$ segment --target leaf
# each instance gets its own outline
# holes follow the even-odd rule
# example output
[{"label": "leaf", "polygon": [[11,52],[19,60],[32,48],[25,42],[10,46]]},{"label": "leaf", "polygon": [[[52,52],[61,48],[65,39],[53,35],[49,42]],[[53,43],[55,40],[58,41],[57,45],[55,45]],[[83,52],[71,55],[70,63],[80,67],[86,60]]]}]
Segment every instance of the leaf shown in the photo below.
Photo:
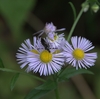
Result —
[{"label": "leaf", "polygon": [[74,18],[74,22],[76,18],[76,10],[74,6],[70,1],[69,3],[73,11]]},{"label": "leaf", "polygon": [[12,31],[13,34],[14,32],[16,36],[19,36],[20,33],[19,32],[21,28],[21,26],[22,26],[24,21],[27,17],[29,12],[34,6],[36,2],[36,0],[0,0],[0,11],[2,15],[5,19],[10,27]]},{"label": "leaf", "polygon": [[1,71],[8,72],[16,73],[20,73],[22,72],[18,71],[6,68],[0,68]]},{"label": "leaf", "polygon": [[4,68],[0,68],[1,71],[7,72],[18,73],[27,75],[33,77],[33,78],[43,82],[45,82],[45,80],[41,78],[34,75],[23,72],[14,70],[12,69]]},{"label": "leaf", "polygon": [[10,87],[11,91],[12,91],[18,78],[19,77],[19,73],[16,73],[13,77],[11,81]]},{"label": "leaf", "polygon": [[50,90],[40,90],[34,89],[23,99],[38,99],[48,93]]},{"label": "leaf", "polygon": [[2,59],[0,57],[0,67],[3,68],[4,68],[4,65]]},{"label": "leaf", "polygon": [[40,86],[35,89],[42,90],[51,90],[56,88],[56,86],[55,82],[54,82],[50,80],[49,80]]},{"label": "leaf", "polygon": [[85,73],[89,74],[93,74],[94,73],[90,71],[85,69],[80,69],[76,70],[75,68],[66,68],[59,76],[59,80],[64,79],[68,79],[76,75]]},{"label": "leaf", "polygon": [[49,80],[48,81],[41,85],[37,87],[27,94],[25,98],[23,99],[38,99],[46,94],[52,90],[54,90],[56,87],[56,85],[53,81]]}]

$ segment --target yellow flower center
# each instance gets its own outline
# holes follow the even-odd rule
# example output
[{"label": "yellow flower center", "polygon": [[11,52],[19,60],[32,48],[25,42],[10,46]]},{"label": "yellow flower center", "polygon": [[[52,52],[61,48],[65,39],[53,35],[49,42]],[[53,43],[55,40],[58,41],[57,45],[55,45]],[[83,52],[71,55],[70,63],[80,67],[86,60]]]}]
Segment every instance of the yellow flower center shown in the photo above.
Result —
[{"label": "yellow flower center", "polygon": [[36,53],[34,54],[39,54],[37,50],[32,49],[31,52]]},{"label": "yellow flower center", "polygon": [[85,55],[83,50],[76,48],[78,49],[76,49],[73,51],[73,55],[76,60],[82,60],[83,59]]},{"label": "yellow flower center", "polygon": [[41,52],[40,55],[40,60],[45,63],[47,63],[51,61],[52,59],[52,54],[46,50],[45,50]]}]

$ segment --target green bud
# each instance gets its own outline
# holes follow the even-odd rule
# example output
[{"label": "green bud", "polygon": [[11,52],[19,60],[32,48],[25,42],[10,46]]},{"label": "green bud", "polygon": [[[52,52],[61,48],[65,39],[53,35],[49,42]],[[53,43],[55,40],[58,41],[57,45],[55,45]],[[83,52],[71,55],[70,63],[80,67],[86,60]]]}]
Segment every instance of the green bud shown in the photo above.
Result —
[{"label": "green bud", "polygon": [[96,13],[99,9],[99,7],[96,3],[91,6],[92,11]]},{"label": "green bud", "polygon": [[86,2],[82,4],[83,9],[84,7],[83,11],[86,12],[87,12],[89,8],[89,4]]}]

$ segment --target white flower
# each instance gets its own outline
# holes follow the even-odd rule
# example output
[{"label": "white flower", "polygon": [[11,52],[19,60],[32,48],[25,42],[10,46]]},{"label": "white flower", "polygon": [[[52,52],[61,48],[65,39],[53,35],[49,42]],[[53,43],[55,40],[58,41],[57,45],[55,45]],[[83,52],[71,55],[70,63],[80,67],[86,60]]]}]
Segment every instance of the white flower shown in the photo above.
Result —
[{"label": "white flower", "polygon": [[58,33],[52,33],[50,32],[46,38],[46,39],[50,44],[53,48],[61,48],[65,43],[64,33],[63,33],[59,35],[56,34]]},{"label": "white flower", "polygon": [[29,39],[26,40],[24,45],[24,43],[22,43],[22,47],[20,47],[18,51],[20,52],[18,54],[17,52],[16,58],[17,56],[17,61],[20,61],[17,63],[22,64],[21,67],[22,68],[23,68],[27,65],[28,65],[26,71],[28,72],[32,71],[36,73],[39,72],[41,76],[42,75],[49,75],[53,74],[57,72],[61,69],[62,65],[64,65],[64,59],[63,52],[61,52],[56,49],[54,49],[50,48],[50,52],[47,50],[45,48],[41,43],[41,41],[40,43],[41,39],[36,39],[34,36],[34,43],[33,45],[31,44]]},{"label": "white flower", "polygon": [[[44,34],[44,33],[47,35],[48,35],[50,32],[52,33],[57,31],[62,31],[65,30],[65,28],[59,29],[56,28],[56,26],[54,26],[52,22],[51,23],[46,23],[46,24],[43,30],[41,30],[35,33],[34,33],[34,36],[35,34],[39,34],[40,37],[42,34]],[[40,34],[39,33],[40,33]]]},{"label": "white flower", "polygon": [[77,70],[79,66],[79,68],[83,68],[87,69],[88,66],[88,68],[94,65],[95,60],[97,57],[97,53],[96,52],[92,53],[89,53],[87,52],[91,50],[95,47],[91,45],[93,44],[88,40],[86,38],[80,37],[74,36],[76,37],[72,37],[71,39],[72,47],[67,41],[65,47],[64,48],[66,60],[67,63],[73,65],[71,66],[76,67]]}]

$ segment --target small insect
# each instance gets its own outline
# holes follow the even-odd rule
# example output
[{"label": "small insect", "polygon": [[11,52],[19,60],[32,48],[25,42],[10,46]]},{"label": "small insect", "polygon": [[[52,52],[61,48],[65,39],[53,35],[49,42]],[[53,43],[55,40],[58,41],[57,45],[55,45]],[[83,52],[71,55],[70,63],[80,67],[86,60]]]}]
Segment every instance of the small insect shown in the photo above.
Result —
[{"label": "small insect", "polygon": [[50,48],[48,43],[42,38],[41,37],[41,42],[43,46],[44,46],[46,50],[50,52]]}]

